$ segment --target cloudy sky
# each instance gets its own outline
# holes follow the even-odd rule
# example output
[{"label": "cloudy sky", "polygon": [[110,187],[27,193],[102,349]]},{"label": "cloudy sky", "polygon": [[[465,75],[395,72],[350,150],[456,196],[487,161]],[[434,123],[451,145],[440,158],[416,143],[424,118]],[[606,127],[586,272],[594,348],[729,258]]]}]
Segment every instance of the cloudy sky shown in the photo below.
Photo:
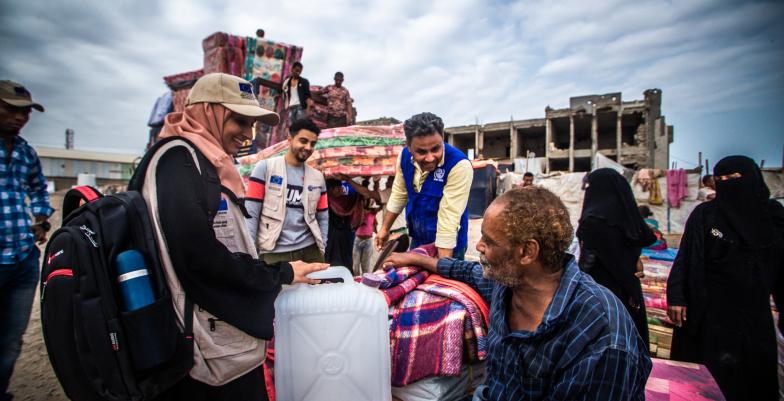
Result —
[{"label": "cloudy sky", "polygon": [[263,27],[270,39],[304,46],[304,75],[314,84],[329,83],[335,70],[343,71],[362,120],[391,115],[401,120],[420,111],[435,111],[449,126],[524,118],[543,118],[545,106],[568,107],[569,97],[621,91],[625,100],[640,99],[645,88],[663,89],[663,111],[676,133],[671,158],[683,167],[694,167],[699,149],[713,162],[728,154],[739,153],[780,166],[784,139],[784,2],[660,1],[478,1],[464,0],[422,1],[416,0],[277,2],[245,1],[80,1],[0,0],[0,78],[23,82],[48,111],[35,114],[22,134],[35,145],[63,147],[65,128],[76,130],[76,148],[140,154],[147,139],[146,121],[155,99],[166,90],[161,77],[202,67],[201,39],[218,30],[248,36]]}]

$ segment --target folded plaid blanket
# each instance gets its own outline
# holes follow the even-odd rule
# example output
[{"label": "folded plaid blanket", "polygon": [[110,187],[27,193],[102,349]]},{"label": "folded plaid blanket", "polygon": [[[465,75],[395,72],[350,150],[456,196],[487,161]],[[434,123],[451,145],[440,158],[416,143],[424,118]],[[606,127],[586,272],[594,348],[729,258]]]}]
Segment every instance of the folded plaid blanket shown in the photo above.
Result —
[{"label": "folded plaid blanket", "polygon": [[[486,338],[489,318],[487,306],[479,296],[472,298],[466,295],[469,291],[477,295],[475,291],[466,285],[460,286],[449,282],[454,280],[445,279],[437,275],[431,275],[417,290],[444,297],[462,305],[465,311],[463,335],[463,340],[466,347],[466,357],[469,362],[476,362],[485,360],[487,351]],[[459,372],[460,364],[458,359],[457,368]]]},{"label": "folded plaid blanket", "polygon": [[[376,272],[384,275],[381,290],[390,306],[391,323],[390,328],[392,360],[392,385],[400,387],[431,376],[459,376],[463,361],[471,362],[485,360],[487,351],[486,339],[487,323],[483,315],[486,305],[478,305],[474,302],[482,298],[465,295],[465,291],[473,291],[470,287],[457,285],[437,275],[432,275],[416,267],[403,267],[384,272]],[[413,252],[433,256],[435,249],[417,248]]]}]

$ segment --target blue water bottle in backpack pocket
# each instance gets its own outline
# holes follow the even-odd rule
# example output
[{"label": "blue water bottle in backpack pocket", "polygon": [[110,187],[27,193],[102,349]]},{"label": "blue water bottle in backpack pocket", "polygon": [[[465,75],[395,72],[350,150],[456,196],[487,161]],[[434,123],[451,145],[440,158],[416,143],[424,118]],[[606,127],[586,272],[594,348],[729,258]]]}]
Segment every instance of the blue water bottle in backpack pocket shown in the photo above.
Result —
[{"label": "blue water bottle in backpack pocket", "polygon": [[117,279],[122,295],[126,311],[133,311],[149,305],[155,301],[153,293],[148,270],[143,256],[139,251],[131,249],[118,254],[116,258],[117,274]]}]

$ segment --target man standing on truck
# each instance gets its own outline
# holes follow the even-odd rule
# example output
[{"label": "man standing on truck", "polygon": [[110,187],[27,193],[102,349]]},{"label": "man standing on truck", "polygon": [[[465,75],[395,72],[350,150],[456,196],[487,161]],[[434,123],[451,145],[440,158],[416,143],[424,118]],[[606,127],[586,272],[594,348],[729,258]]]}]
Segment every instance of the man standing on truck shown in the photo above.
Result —
[{"label": "man standing on truck", "polygon": [[285,79],[282,85],[282,89],[284,98],[284,102],[288,111],[289,122],[293,124],[296,120],[307,118],[307,109],[313,106],[313,100],[311,99],[310,84],[308,80],[300,75],[304,66],[299,62],[295,62],[292,67],[290,76]]}]

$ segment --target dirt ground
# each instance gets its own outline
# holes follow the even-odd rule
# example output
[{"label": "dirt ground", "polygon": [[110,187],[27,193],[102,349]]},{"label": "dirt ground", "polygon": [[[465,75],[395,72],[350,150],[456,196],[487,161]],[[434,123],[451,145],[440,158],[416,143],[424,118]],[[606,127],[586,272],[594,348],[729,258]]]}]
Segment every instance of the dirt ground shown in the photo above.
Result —
[{"label": "dirt ground", "polygon": [[[41,400],[68,400],[63,391],[52,369],[43,340],[41,328],[39,294],[37,290],[32,310],[31,318],[23,338],[23,347],[22,352],[15,366],[14,373],[11,379],[9,391],[14,395],[14,400],[26,401]],[[50,199],[50,203],[57,208],[62,204],[63,192],[55,192]],[[60,226],[61,219],[58,209],[50,220],[53,230]]]}]

